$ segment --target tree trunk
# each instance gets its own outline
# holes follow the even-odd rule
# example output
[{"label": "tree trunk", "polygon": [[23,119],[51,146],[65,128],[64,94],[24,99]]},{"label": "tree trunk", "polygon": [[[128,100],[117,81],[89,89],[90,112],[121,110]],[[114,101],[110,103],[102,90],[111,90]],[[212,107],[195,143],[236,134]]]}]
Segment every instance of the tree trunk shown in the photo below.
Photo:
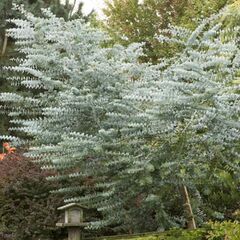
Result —
[{"label": "tree trunk", "polygon": [[191,204],[188,191],[186,186],[183,186],[182,189],[184,201],[184,204],[183,204],[185,212],[186,212],[187,222],[187,229],[196,229],[196,225],[193,213]]},{"label": "tree trunk", "polygon": [[69,13],[69,18],[71,18],[73,14],[75,6],[76,6],[76,0],[74,0],[74,3],[73,3],[71,11]]}]

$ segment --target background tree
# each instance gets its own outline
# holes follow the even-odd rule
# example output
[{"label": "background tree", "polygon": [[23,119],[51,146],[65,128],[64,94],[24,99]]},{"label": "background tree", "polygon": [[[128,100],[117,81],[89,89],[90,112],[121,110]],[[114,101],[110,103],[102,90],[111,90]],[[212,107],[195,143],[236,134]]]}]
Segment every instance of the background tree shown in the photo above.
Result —
[{"label": "background tree", "polygon": [[134,0],[106,0],[106,8],[103,10],[107,20],[103,20],[103,28],[106,29],[113,39],[113,41],[126,45],[133,42],[144,42],[145,46],[144,48],[146,56],[143,60],[148,62],[149,60],[155,63],[161,58],[169,55],[173,55],[178,50],[179,46],[167,43],[161,44],[157,41],[156,36],[160,34],[162,30],[168,28],[169,24],[186,27],[192,30],[198,25],[200,19],[204,19],[214,13],[217,13],[222,7],[226,5],[227,0],[222,0],[218,1],[214,0],[206,1],[196,0],[192,1],[186,0],[181,1],[175,0],[146,0],[142,1]]}]

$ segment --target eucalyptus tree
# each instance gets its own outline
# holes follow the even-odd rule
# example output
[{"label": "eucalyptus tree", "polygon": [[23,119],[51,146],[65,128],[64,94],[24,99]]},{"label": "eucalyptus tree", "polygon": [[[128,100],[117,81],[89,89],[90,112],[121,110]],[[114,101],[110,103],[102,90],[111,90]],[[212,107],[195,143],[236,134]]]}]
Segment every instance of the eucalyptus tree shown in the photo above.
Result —
[{"label": "eucalyptus tree", "polygon": [[[54,192],[65,193],[66,202],[80,202],[101,212],[103,218],[91,223],[92,228],[110,226],[119,232],[128,230],[134,232],[167,228],[174,226],[182,226],[193,216],[187,207],[188,214],[184,215],[182,196],[187,196],[186,189],[190,192],[194,213],[199,223],[206,218],[200,214],[202,210],[200,187],[206,190],[210,186],[219,182],[219,176],[210,174],[219,170],[227,169],[236,179],[239,173],[239,86],[235,81],[239,71],[240,60],[238,40],[233,33],[232,38],[224,38],[226,31],[239,31],[238,27],[224,31],[218,21],[222,15],[218,15],[205,20],[193,31],[179,27],[172,27],[155,38],[160,42],[173,42],[181,45],[182,51],[173,58],[166,59],[157,65],[140,64],[138,60],[142,54],[142,50],[138,43],[125,47],[118,45],[107,47],[108,38],[102,33],[80,20],[66,21],[44,10],[45,18],[39,18],[25,12],[25,20],[11,20],[17,26],[9,31],[9,35],[18,41],[19,51],[26,56],[21,59],[16,59],[19,65],[7,68],[14,73],[10,79],[12,83],[27,89],[21,93],[2,93],[0,97],[3,109],[13,118],[11,130],[24,132],[30,136],[26,140],[10,136],[1,136],[18,144],[27,144],[31,147],[28,155],[43,164],[44,168],[57,171],[49,180],[63,182],[63,187]],[[185,195],[180,194],[183,188]],[[208,184],[206,178],[211,179]]]}]

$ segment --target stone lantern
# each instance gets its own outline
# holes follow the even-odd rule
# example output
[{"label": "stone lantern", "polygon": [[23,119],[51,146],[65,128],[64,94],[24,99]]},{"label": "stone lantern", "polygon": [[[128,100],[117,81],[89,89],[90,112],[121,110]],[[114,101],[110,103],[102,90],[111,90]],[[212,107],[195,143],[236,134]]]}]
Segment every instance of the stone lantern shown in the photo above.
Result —
[{"label": "stone lantern", "polygon": [[79,204],[75,203],[71,203],[69,204],[68,204],[58,208],[58,210],[63,211],[64,211],[65,214],[63,223],[57,223],[56,226],[59,227],[67,227],[68,231],[68,240],[81,240],[81,229],[86,226],[88,225],[88,223],[84,223],[84,217],[83,213],[84,209],[88,209],[87,208]]}]

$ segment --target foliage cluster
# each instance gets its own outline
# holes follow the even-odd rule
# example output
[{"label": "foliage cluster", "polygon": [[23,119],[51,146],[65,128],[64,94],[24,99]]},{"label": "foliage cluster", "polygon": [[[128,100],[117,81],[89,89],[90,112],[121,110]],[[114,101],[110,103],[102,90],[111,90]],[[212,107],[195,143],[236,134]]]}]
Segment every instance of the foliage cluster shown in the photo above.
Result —
[{"label": "foliage cluster", "polygon": [[[1,0],[0,5],[0,69],[1,73],[0,78],[0,92],[13,92],[22,91],[22,89],[16,86],[12,86],[7,80],[8,74],[3,70],[3,66],[10,65],[14,65],[14,63],[9,59],[13,58],[17,58],[23,56],[19,52],[15,50],[14,40],[11,38],[7,38],[6,32],[7,28],[12,26],[8,21],[9,19],[21,17],[21,14],[12,7],[16,4],[23,4],[26,10],[33,13],[37,16],[42,16],[41,8],[50,8],[51,10],[56,16],[65,18],[66,19],[83,18],[87,21],[90,16],[83,16],[82,11],[82,4],[78,5],[78,9],[75,9],[75,13],[73,15],[73,5],[68,2],[64,5],[60,0],[51,0],[53,1],[45,0]],[[9,118],[4,114],[0,108],[0,133],[4,134],[8,133],[9,123]]]}]

